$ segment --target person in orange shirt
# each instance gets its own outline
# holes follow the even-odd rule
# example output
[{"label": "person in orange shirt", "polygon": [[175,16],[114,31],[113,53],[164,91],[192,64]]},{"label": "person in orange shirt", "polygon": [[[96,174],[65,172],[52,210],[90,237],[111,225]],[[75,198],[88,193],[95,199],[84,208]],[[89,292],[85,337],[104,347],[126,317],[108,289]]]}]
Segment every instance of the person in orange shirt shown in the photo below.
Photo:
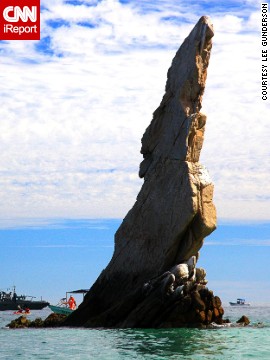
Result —
[{"label": "person in orange shirt", "polygon": [[69,307],[71,310],[75,310],[76,308],[76,302],[73,296],[71,295],[67,303],[68,303]]}]

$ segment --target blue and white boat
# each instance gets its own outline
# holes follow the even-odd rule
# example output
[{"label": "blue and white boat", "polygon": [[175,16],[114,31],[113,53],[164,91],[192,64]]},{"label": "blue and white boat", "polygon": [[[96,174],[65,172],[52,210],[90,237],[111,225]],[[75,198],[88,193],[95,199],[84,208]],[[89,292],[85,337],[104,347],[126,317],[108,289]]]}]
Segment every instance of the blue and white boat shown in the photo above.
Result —
[{"label": "blue and white boat", "polygon": [[250,306],[250,303],[248,303],[244,300],[246,299],[241,298],[238,298],[236,302],[229,302],[231,306]]}]

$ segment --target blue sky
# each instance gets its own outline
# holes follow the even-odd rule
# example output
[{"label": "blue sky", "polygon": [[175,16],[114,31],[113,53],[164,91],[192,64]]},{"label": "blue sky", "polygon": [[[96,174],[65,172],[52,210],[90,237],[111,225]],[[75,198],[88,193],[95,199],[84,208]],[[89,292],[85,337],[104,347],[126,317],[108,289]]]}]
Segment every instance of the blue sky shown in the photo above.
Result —
[{"label": "blue sky", "polygon": [[[89,286],[107,263],[113,251],[113,235],[122,218],[132,206],[143,182],[137,177],[140,160],[140,140],[163,96],[167,70],[176,51],[201,15],[209,15],[214,25],[215,35],[202,111],[208,116],[205,142],[201,157],[202,164],[206,165],[215,184],[215,201],[220,225],[218,229],[206,242],[201,254],[200,264],[208,270],[208,278],[226,300],[239,295],[257,300],[261,287],[269,288],[269,283],[265,275],[258,277],[258,273],[267,274],[266,256],[269,252],[270,195],[269,170],[269,101],[263,103],[260,97],[260,2],[248,0],[225,1],[135,1],[121,0],[86,1],[41,0],[41,41],[0,41],[1,78],[0,85],[0,151],[0,232],[2,288],[16,284],[19,290],[45,296],[56,301],[67,289]],[[269,289],[265,299],[270,302]]]},{"label": "blue sky", "polygon": [[[0,231],[1,252],[0,257],[1,285],[8,287],[15,284],[18,292],[45,298],[54,303],[64,296],[66,291],[81,288],[89,288],[102,270],[108,263],[113,253],[114,243],[114,234],[121,222],[120,219],[90,220],[58,220],[47,225],[39,224],[34,227],[24,226]],[[270,282],[267,267],[270,251],[270,223],[236,224],[220,223],[217,230],[205,240],[205,244],[201,250],[198,266],[206,269],[210,288],[220,295],[226,305],[229,301],[241,296],[247,298],[255,303],[270,303]]]}]

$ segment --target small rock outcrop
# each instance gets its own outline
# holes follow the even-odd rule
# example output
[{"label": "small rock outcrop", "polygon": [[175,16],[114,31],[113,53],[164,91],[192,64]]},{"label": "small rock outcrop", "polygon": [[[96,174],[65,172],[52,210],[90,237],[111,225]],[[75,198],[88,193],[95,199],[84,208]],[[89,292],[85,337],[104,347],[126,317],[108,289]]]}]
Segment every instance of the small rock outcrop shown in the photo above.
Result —
[{"label": "small rock outcrop", "polygon": [[198,162],[204,139],[206,116],[200,112],[205,85],[213,35],[213,28],[208,17],[203,15],[177,52],[169,70],[164,96],[159,107],[154,112],[152,121],[143,135],[141,151],[144,159],[140,166],[139,176],[145,179],[133,208],[129,211],[115,235],[115,248],[113,256],[107,267],[100,275],[77,310],[66,319],[65,325],[95,327],[175,327],[208,324],[213,321],[222,322],[223,309],[220,300],[206,286],[205,271],[195,266],[205,237],[216,228],[216,211],[212,201],[213,195],[213,184],[205,167]]},{"label": "small rock outcrop", "polygon": [[235,322],[238,324],[243,324],[241,325],[246,326],[250,324],[250,321],[247,316],[243,315],[240,319]]},{"label": "small rock outcrop", "polygon": [[12,329],[29,328],[49,328],[60,327],[62,326],[64,321],[67,317],[66,315],[63,315],[52,313],[44,320],[40,318],[35,318],[37,319],[30,321],[32,320],[27,319],[27,317],[23,315],[13,320],[8,324],[6,326]]}]

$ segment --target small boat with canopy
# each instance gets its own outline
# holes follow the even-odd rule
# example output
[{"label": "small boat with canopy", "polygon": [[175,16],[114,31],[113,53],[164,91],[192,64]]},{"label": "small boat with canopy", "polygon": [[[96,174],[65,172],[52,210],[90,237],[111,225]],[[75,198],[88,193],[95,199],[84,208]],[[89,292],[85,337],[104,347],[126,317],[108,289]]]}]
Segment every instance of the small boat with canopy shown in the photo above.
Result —
[{"label": "small boat with canopy", "polygon": [[246,299],[240,298],[239,298],[235,301],[237,302],[229,302],[231,306],[250,306],[250,303],[248,303],[244,300]]},{"label": "small boat with canopy", "polygon": [[64,315],[70,315],[75,309],[76,311],[77,306],[76,302],[73,296],[73,295],[78,294],[82,294],[84,299],[85,294],[90,290],[82,289],[78,289],[80,290],[75,290],[67,292],[66,293],[66,297],[62,298],[57,305],[49,305],[49,307],[54,313]]}]

